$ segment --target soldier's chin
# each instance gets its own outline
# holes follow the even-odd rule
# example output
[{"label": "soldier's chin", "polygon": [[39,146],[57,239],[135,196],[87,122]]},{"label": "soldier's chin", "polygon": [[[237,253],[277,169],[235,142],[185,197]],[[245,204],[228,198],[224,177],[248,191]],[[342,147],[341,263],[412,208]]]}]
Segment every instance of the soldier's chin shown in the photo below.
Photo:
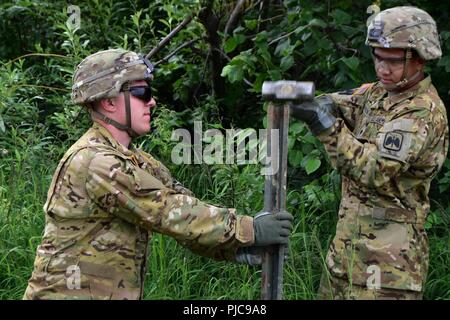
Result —
[{"label": "soldier's chin", "polygon": [[394,82],[387,83],[381,82],[382,85],[385,90],[389,92],[393,92],[398,91],[398,88]]},{"label": "soldier's chin", "polygon": [[139,130],[135,130],[135,132],[136,132],[138,136],[142,136],[150,132],[151,130],[151,128],[149,124],[148,126],[144,128],[140,128]]}]

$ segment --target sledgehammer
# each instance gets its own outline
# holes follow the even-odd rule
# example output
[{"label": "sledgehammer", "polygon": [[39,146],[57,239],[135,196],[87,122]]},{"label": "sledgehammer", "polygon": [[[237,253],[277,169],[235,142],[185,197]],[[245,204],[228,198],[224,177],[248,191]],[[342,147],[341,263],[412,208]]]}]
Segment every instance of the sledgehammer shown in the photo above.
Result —
[{"label": "sledgehammer", "polygon": [[[270,150],[272,161],[272,168],[277,168],[268,172],[265,178],[264,205],[264,211],[274,214],[286,210],[287,157],[289,114],[290,105],[294,103],[299,103],[313,99],[315,94],[315,87],[313,82],[300,82],[283,80],[281,81],[264,81],[262,88],[262,95],[263,99],[270,101],[268,112],[267,150]],[[262,258],[262,281],[261,298],[265,300],[282,300],[283,280],[284,246],[275,245],[266,248]],[[277,135],[270,134],[274,129],[279,131]],[[273,136],[279,138],[272,141]]]}]

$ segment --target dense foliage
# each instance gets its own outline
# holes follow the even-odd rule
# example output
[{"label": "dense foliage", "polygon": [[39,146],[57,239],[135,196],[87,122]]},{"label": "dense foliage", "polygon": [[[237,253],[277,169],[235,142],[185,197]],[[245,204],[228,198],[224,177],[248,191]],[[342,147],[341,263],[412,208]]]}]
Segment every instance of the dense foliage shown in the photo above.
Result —
[{"label": "dense foliage", "polygon": [[[293,79],[314,81],[319,92],[331,92],[354,87],[375,80],[370,54],[364,43],[370,0],[356,2],[350,0],[318,1],[282,0],[213,1],[201,0],[100,0],[71,1],[81,9],[79,29],[66,1],[14,0],[0,3],[0,299],[17,299],[22,296],[32,269],[35,251],[43,232],[44,218],[42,207],[53,171],[64,152],[91,124],[86,112],[70,103],[71,79],[74,67],[86,56],[99,50],[118,47],[146,53],[192,12],[195,19],[152,59],[159,62],[154,83],[158,104],[154,114],[152,134],[137,140],[140,145],[163,161],[176,177],[203,199],[217,205],[235,207],[242,213],[253,214],[263,207],[263,182],[259,165],[175,165],[170,162],[171,151],[176,142],[170,140],[173,129],[184,128],[193,131],[194,121],[203,121],[203,129],[263,128],[265,124],[265,106],[261,101],[260,93],[263,80]],[[295,216],[295,227],[285,274],[285,298],[290,299],[314,299],[328,245],[334,233],[340,197],[340,178],[327,162],[323,148],[301,123],[292,123],[289,132],[288,208]],[[214,261],[195,256],[166,237],[154,235],[145,291],[145,298],[190,299],[250,299],[259,297],[260,269]],[[425,295],[429,299],[450,299],[450,234],[450,208],[447,194],[450,183],[450,161],[448,161],[431,188],[432,210],[426,225],[431,243],[431,264]],[[449,5],[444,1],[424,1],[383,0],[378,2],[382,9],[398,5],[413,4],[426,10],[437,20],[444,54],[441,60],[426,65],[445,104],[450,105],[448,83],[450,68],[450,50]]]}]

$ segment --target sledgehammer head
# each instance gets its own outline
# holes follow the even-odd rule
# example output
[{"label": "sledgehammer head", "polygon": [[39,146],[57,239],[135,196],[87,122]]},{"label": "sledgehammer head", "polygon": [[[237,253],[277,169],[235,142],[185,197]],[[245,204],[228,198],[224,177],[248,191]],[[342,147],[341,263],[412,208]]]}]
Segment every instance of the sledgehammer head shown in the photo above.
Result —
[{"label": "sledgehammer head", "polygon": [[287,102],[290,101],[302,102],[304,101],[313,100],[315,93],[315,89],[314,82],[301,82],[293,81],[282,80],[278,81],[264,81],[262,88],[262,93],[263,99],[271,101]]}]

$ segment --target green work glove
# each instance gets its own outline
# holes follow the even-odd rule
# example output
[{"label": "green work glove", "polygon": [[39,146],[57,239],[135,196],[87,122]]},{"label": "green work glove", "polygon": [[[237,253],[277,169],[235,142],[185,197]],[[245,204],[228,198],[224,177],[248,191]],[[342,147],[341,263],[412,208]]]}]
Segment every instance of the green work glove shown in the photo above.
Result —
[{"label": "green work glove", "polygon": [[300,104],[291,106],[291,112],[293,117],[306,123],[310,129],[313,134],[316,135],[332,127],[336,120],[335,116],[333,115],[333,111],[335,107],[334,101],[329,96],[325,95],[317,98],[311,101],[306,101]]},{"label": "green work glove", "polygon": [[250,246],[248,247],[242,247],[238,248],[236,255],[236,262],[241,263],[243,263],[252,266],[261,265],[262,261],[262,259],[263,247]]},{"label": "green work glove", "polygon": [[292,223],[293,217],[290,213],[286,212],[281,212],[274,214],[267,212],[261,212],[255,216],[253,224],[254,228],[255,240],[254,246],[264,246],[280,244],[288,244],[290,235],[292,230]]},{"label": "green work glove", "polygon": [[[235,260],[236,262],[246,264],[250,266],[254,266],[261,265],[262,263],[262,255],[264,251],[264,247],[258,246],[251,246],[247,247],[240,247],[237,251]],[[288,245],[284,245],[284,261],[285,263],[288,259],[289,251]]]}]

